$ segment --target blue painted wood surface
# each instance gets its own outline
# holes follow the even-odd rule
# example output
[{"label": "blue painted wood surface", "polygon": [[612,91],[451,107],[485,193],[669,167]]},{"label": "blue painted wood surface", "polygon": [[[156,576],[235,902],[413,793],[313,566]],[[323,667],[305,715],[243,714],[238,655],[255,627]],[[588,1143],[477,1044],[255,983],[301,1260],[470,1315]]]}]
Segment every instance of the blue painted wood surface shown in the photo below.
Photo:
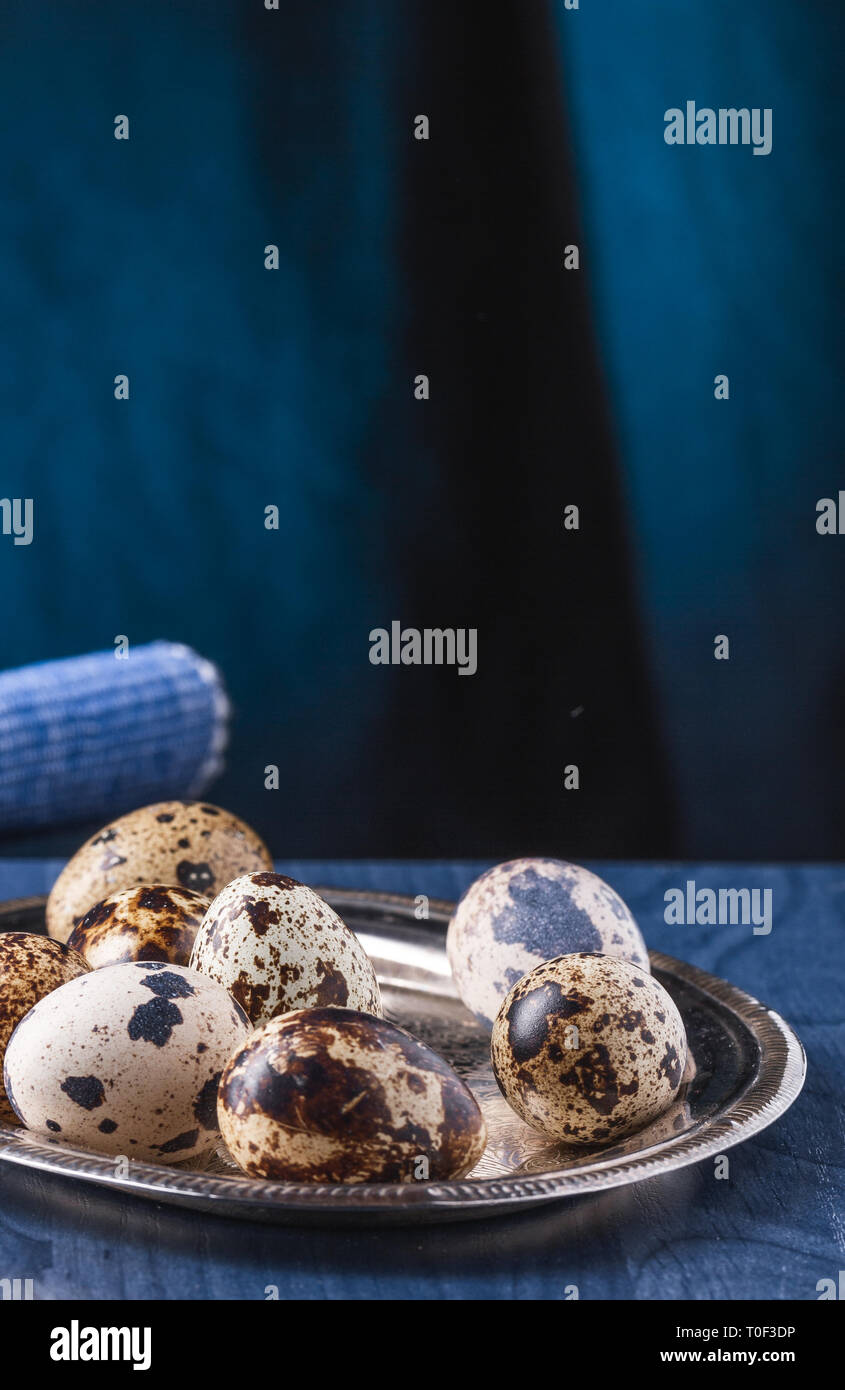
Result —
[{"label": "blue painted wood surface", "polygon": [[[577,1284],[581,1299],[818,1299],[817,1284],[845,1267],[842,1112],[845,1036],[842,980],[845,936],[845,868],[834,866],[663,865],[591,864],[629,901],[650,946],[683,958],[744,988],[783,1014],[796,1029],[809,1055],[806,1089],[787,1115],[762,1134],[730,1152],[730,1181],[717,1181],[709,1162],[613,1192],[560,1203],[528,1214],[480,1223],[394,1230],[316,1230],[262,1226],[187,1212],[0,1165],[0,1277],[32,1277],[38,1298],[262,1299],[275,1286],[281,1298],[426,1299],[563,1299],[568,1285]],[[285,870],[314,883],[455,897],[483,866],[465,863],[285,863]],[[772,888],[773,930],[766,937],[741,926],[669,926],[663,920],[664,892],[689,880],[701,887]],[[51,861],[0,861],[0,898],[46,891],[61,865]]]}]

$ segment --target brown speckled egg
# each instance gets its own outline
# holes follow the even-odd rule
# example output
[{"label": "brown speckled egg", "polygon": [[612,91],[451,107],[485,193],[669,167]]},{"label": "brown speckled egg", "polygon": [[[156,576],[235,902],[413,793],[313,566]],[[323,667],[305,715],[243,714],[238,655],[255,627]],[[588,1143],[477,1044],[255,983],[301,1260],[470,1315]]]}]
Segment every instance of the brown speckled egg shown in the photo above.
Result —
[{"label": "brown speckled egg", "polygon": [[187,968],[158,962],[134,962],[92,970],[42,998],[15,1029],[6,1051],[4,1082],[14,1110],[28,1129],[64,1142],[134,1159],[173,1163],[212,1151],[218,1140],[216,1108],[219,1079],[227,1059],[249,1034],[249,1024],[241,1009],[222,987]]},{"label": "brown speckled egg", "polygon": [[427,1046],[384,1019],[347,1009],[317,1007],[278,1017],[253,1034],[231,1059],[221,1081],[218,1110],[221,1131],[232,1156],[248,1175],[299,1182],[404,1182],[458,1178],[468,1173],[480,1159],[486,1143],[486,1126],[474,1097],[450,1066]]},{"label": "brown speckled egg", "polygon": [[222,890],[211,904],[195,941],[190,965],[226,986],[257,1027],[279,1014],[308,1007],[336,1005],[378,1014],[382,1012],[380,994],[373,966],[356,936],[316,892],[295,880],[273,872],[259,872],[239,877]]},{"label": "brown speckled egg", "polygon": [[647,950],[636,922],[622,899],[602,879],[583,867],[554,859],[536,858],[505,862],[485,872],[463,893],[450,922],[447,937],[448,957],[461,999],[489,1029],[508,990],[524,975],[543,962],[568,953],[598,952],[631,960],[644,972],[650,972]]},{"label": "brown speckled egg", "polygon": [[3,1061],[9,1039],[20,1021],[40,1000],[63,984],[89,971],[89,966],[81,956],[66,945],[36,934],[3,931],[0,935],[0,1122],[16,1122],[16,1116],[7,1099],[2,1077]]},{"label": "brown speckled egg", "polygon": [[512,988],[498,1012],[493,1031],[491,1057],[496,1080],[509,1105],[532,1127],[566,1143],[582,1145],[610,1144],[659,1116],[678,1094],[687,1060],[687,1044],[684,1026],[676,1005],[662,985],[631,962],[599,954],[581,953],[560,957],[535,968]]},{"label": "brown speckled egg", "polygon": [[68,945],[79,952],[93,969],[134,960],[155,960],[184,965],[188,964],[195,937],[209,905],[208,899],[190,890],[163,885],[146,885],[111,894],[89,910],[68,938]]},{"label": "brown speckled egg", "polygon": [[224,810],[204,802],[167,801],[143,807],[109,824],[90,839],[68,862],[51,891],[47,906],[48,934],[64,941],[90,908],[115,892],[142,884],[176,885],[210,898],[236,876],[257,869],[273,867],[268,848],[248,825]]}]

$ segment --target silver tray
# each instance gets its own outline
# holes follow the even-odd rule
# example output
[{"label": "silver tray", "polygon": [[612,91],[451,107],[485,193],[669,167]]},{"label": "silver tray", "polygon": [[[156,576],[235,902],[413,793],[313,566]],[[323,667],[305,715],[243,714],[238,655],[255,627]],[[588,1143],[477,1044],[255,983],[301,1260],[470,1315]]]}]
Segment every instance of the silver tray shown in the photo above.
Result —
[{"label": "silver tray", "polygon": [[[761,1131],[784,1113],[801,1091],[806,1067],[803,1049],[795,1033],[779,1015],[728,983],[668,956],[651,952],[653,973],[672,995],[685,1021],[693,1060],[675,1104],[655,1122],[614,1147],[588,1152],[552,1143],[525,1125],[508,1107],[497,1088],[489,1062],[489,1037],[458,1000],[445,955],[445,931],[453,905],[431,899],[428,921],[417,922],[412,898],[323,888],[319,891],[359,935],[377,970],[388,1016],[434,1047],[450,1061],[476,1094],[488,1122],[489,1144],[473,1175],[460,1181],[399,1184],[301,1185],[251,1179],[233,1167],[224,1150],[202,1169],[131,1162],[128,1176],[116,1174],[115,1159],[34,1137],[23,1129],[0,1124],[0,1160],[97,1184],[137,1196],[246,1219],[292,1223],[410,1223],[483,1218],[563,1198],[613,1188],[709,1158]],[[0,930],[44,931],[44,899],[27,899],[0,905]]]}]

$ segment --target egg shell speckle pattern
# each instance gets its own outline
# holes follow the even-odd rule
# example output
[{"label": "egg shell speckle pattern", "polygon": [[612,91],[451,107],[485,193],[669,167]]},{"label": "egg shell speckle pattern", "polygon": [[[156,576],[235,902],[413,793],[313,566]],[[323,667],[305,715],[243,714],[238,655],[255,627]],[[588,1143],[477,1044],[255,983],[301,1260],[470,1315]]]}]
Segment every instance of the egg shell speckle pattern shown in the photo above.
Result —
[{"label": "egg shell speckle pattern", "polygon": [[108,896],[89,910],[71,934],[68,944],[82,955],[92,968],[97,969],[127,961],[155,960],[184,965],[188,964],[197,932],[209,905],[209,899],[189,890],[166,885],[146,885],[141,887],[126,889]]},{"label": "egg shell speckle pattern", "polygon": [[532,858],[505,862],[483,873],[463,894],[450,921],[447,937],[447,954],[460,996],[472,1013],[490,1029],[507,991],[524,975],[544,961],[574,952],[598,952],[631,960],[644,971],[650,971],[647,949],[635,920],[621,898],[602,879],[582,867],[554,859]]},{"label": "egg shell speckle pattern", "polygon": [[255,1026],[294,1009],[331,1005],[343,1006],[379,1015],[382,1011],[380,993],[373,967],[357,937],[319,895],[301,883],[280,874],[261,872],[238,877],[215,898],[197,935],[190,965],[230,989]]},{"label": "egg shell speckle pattern", "polygon": [[7,1098],[2,1076],[5,1051],[14,1030],[28,1012],[43,998],[62,985],[88,972],[90,967],[80,955],[65,944],[32,933],[2,932],[0,936],[0,1122],[14,1123],[18,1120]]},{"label": "egg shell speckle pattern", "polygon": [[14,1109],[28,1129],[64,1142],[136,1159],[170,1163],[192,1158],[214,1148],[218,1140],[216,1101],[220,1075],[229,1057],[251,1031],[242,1010],[221,986],[184,967],[157,962],[124,963],[89,972],[61,986],[36,1004],[14,1031],[6,1051],[4,1081]]},{"label": "egg shell speckle pattern", "polygon": [[677,1095],[687,1062],[687,1041],[682,1019],[672,998],[659,982],[628,961],[599,954],[582,953],[564,956],[535,968],[508,993],[494,1024],[490,1056],[497,1082],[508,1103],[529,1125],[565,1143],[581,1145],[610,1144],[660,1115]]},{"label": "egg shell speckle pattern", "polygon": [[81,847],[64,868],[48,897],[47,922],[49,935],[65,942],[84,915],[97,903],[119,890],[146,884],[164,884],[182,887],[210,898],[235,877],[252,870],[273,867],[268,848],[248,825],[229,813],[206,802],[169,801],[143,807],[107,825]]},{"label": "egg shell speckle pattern", "polygon": [[219,1118],[223,1138],[237,1163],[249,1175],[299,1182],[407,1182],[424,1177],[443,1180],[466,1175],[485,1151],[486,1127],[475,1098],[449,1065],[429,1048],[385,1019],[345,1009],[323,1007],[278,1017],[252,1035],[226,1067],[220,1087]]}]

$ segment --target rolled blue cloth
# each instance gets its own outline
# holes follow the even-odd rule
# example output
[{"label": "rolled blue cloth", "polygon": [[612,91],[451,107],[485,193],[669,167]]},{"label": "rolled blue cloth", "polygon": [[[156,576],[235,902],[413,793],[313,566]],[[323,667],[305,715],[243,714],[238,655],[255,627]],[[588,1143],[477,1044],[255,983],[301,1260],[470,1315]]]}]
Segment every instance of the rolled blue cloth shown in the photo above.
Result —
[{"label": "rolled blue cloth", "polygon": [[221,769],[226,741],[229,704],[218,668],[185,645],[161,641],[131,648],[123,660],[110,651],[38,664],[0,674],[0,829],[53,825],[97,817],[103,819],[154,800],[199,796]]}]

